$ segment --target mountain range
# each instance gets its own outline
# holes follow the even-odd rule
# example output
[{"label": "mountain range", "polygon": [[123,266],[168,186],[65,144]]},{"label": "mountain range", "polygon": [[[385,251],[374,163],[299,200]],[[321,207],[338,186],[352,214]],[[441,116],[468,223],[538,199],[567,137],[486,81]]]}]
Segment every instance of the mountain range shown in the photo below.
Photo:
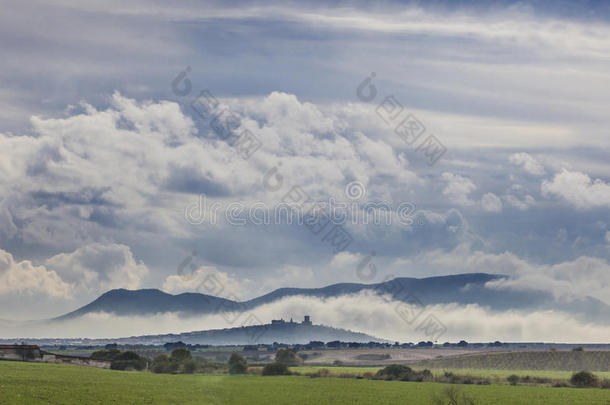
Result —
[{"label": "mountain range", "polygon": [[559,300],[549,292],[538,290],[497,289],[488,287],[487,283],[501,279],[506,276],[483,273],[468,273],[455,275],[421,278],[397,278],[380,283],[371,284],[345,283],[335,284],[320,288],[281,288],[256,298],[241,302],[199,293],[169,294],[156,289],[146,289],[136,290],[116,289],[107,292],[92,302],[72,312],[50,320],[54,322],[75,319],[91,313],[103,312],[123,316],[144,316],[165,313],[177,313],[188,316],[206,315],[218,313],[247,311],[259,306],[277,301],[284,298],[296,296],[315,297],[325,299],[367,291],[392,297],[394,300],[422,305],[449,304],[453,303],[461,305],[476,304],[496,311],[517,310],[557,310],[579,314],[589,320],[610,320],[610,306],[599,300],[591,297],[582,297],[569,300]]}]

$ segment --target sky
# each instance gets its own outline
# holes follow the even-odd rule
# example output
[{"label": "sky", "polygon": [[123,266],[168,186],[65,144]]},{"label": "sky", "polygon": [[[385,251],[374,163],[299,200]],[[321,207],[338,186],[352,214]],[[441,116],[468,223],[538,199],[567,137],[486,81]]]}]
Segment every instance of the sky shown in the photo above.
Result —
[{"label": "sky", "polygon": [[[4,6],[0,18],[0,207],[0,319],[41,319],[69,312],[113,288],[157,288],[170,293],[207,292],[202,283],[209,274],[222,281],[221,296],[246,300],[282,287],[319,287],[338,282],[379,282],[392,277],[422,277],[471,272],[497,273],[512,277],[504,288],[545,290],[562,299],[589,296],[610,304],[610,122],[610,9],[602,2],[478,2],[282,2],[117,2],[27,1]],[[484,308],[455,308],[452,329],[484,339],[493,321],[515,326],[504,334],[515,340],[544,336],[532,326],[547,318],[558,331],[567,321],[575,324],[572,340],[609,338],[608,325],[586,323],[567,314],[491,314]],[[325,206],[344,204],[337,215],[350,243],[336,247],[328,230],[275,218],[277,207],[298,194]],[[375,331],[367,306],[353,305],[357,320],[339,315],[327,321]],[[272,318],[283,309],[265,309],[261,318]],[[225,139],[223,128],[230,128],[236,136]],[[370,216],[376,213],[387,219],[380,223]],[[480,323],[463,325],[474,316]],[[303,304],[313,310],[319,302]]]}]

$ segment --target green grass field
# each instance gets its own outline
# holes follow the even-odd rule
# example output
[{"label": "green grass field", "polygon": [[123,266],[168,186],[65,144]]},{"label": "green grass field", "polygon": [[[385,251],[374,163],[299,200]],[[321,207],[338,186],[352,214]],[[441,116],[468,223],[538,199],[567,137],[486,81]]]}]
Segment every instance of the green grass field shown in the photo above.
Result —
[{"label": "green grass field", "polygon": [[[162,375],[140,372],[124,372],[64,365],[11,362],[2,361],[0,365],[0,405],[40,405],[44,404],[81,405],[97,404],[102,405],[120,404],[139,405],[205,405],[236,405],[251,404],[280,405],[331,404],[335,405],[360,404],[382,405],[411,404],[429,404],[433,395],[441,390],[445,385],[434,383],[417,383],[330,378],[311,378],[302,376],[268,377],[249,375],[240,376],[218,375]],[[610,390],[493,385],[484,386],[460,385],[461,389],[476,399],[478,404],[503,405],[573,404],[592,405],[610,405]]]}]

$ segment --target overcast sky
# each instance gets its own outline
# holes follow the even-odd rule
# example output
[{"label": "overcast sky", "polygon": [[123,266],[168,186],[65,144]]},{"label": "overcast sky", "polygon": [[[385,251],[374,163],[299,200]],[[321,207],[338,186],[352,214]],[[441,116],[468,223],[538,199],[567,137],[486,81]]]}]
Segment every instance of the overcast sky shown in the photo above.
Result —
[{"label": "overcast sky", "polygon": [[[11,3],[0,15],[1,86],[0,97],[0,318],[43,318],[68,312],[112,288],[158,288],[171,293],[197,290],[204,274],[214,274],[225,283],[221,295],[247,299],[283,286],[315,287],[337,282],[378,282],[390,276],[424,276],[470,272],[502,273],[515,277],[515,288],[547,288],[559,296],[592,296],[610,304],[610,29],[608,8],[601,2],[499,2],[482,7],[477,0],[452,6],[440,1],[428,6],[387,2],[374,7],[356,3],[282,2],[271,4],[172,2],[171,8],[161,2],[28,2]],[[391,224],[366,224],[348,219],[342,226],[354,241],[339,251],[303,225],[280,223],[234,225],[224,216],[232,202],[244,207],[274,207],[295,185],[316,200],[361,205],[385,201],[394,208]],[[209,121],[197,114],[190,104],[205,89],[219,101],[218,109],[232,114],[235,133],[251,133],[261,145],[246,160],[237,145],[219,138]],[[398,122],[410,113],[426,130],[411,145],[394,132]],[[216,222],[187,214],[202,200],[220,206]],[[433,165],[420,144],[432,134],[447,150]],[[356,271],[369,254],[378,272],[365,279]],[[400,203],[415,207],[411,221],[401,221]],[[176,275],[185,265],[192,278]],[[345,190],[356,186],[356,197]]]}]

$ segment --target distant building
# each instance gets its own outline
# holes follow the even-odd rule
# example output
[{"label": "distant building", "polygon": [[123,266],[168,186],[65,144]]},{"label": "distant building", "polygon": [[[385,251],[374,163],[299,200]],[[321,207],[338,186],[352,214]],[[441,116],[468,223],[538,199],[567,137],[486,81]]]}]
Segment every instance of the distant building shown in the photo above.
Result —
[{"label": "distant building", "polygon": [[[293,322],[295,321],[291,318],[289,322],[285,321],[282,317],[281,319],[273,320],[271,322],[272,325],[287,325],[289,324],[296,325],[299,323],[297,322]],[[309,315],[304,315],[304,319],[301,323],[301,325],[312,325],[312,323]]]}]

